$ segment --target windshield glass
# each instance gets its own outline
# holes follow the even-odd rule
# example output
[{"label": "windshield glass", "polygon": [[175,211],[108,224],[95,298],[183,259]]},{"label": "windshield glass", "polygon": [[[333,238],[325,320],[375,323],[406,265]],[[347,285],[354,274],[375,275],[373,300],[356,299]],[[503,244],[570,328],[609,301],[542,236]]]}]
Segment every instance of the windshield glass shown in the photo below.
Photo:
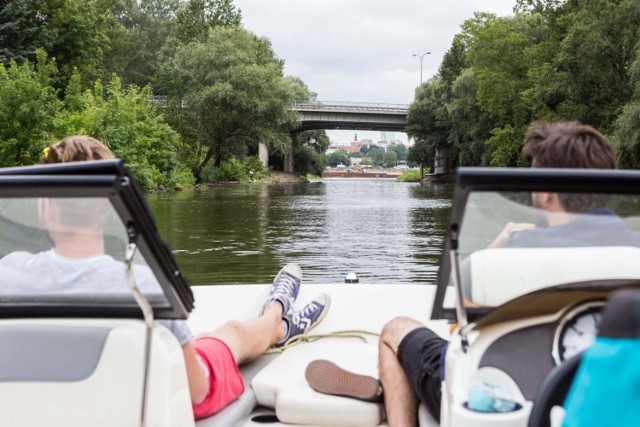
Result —
[{"label": "windshield glass", "polygon": [[[17,198],[0,200],[0,302],[71,303],[93,302],[132,303],[133,299],[126,280],[125,253],[128,241],[125,227],[108,199],[94,198]],[[154,275],[142,256],[138,252],[134,260],[133,272],[137,285],[155,307],[166,306],[168,303]]]},{"label": "windshield glass", "polygon": [[609,279],[640,279],[640,196],[573,193],[510,192],[471,192],[467,202],[460,230],[458,260],[462,288],[465,301],[481,306],[495,306],[537,289],[575,282]]}]

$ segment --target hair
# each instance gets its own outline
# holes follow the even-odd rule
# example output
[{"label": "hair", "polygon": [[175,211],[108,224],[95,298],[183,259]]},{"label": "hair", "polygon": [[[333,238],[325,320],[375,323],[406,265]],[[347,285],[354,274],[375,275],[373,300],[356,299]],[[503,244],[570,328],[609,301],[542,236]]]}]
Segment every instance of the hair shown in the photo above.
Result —
[{"label": "hair", "polygon": [[[43,164],[63,163],[95,160],[114,159],[114,155],[106,145],[94,138],[84,135],[68,136],[44,149]],[[95,199],[70,198],[72,199],[55,199],[55,203],[61,213],[61,220],[63,224],[70,226],[80,226],[98,228],[103,226],[109,209],[109,200]]]},{"label": "hair", "polygon": [[[574,168],[597,169],[616,169],[616,156],[613,148],[605,136],[590,126],[570,121],[553,122],[535,122],[530,125],[525,136],[524,153],[532,157],[532,168]],[[568,212],[579,213],[598,208],[604,207],[609,199],[609,195],[599,194],[558,193],[559,201]]]},{"label": "hair", "polygon": [[526,133],[523,153],[532,157],[532,167],[553,168],[579,168],[616,169],[616,156],[613,148],[605,136],[590,126],[570,121],[551,122],[535,122],[530,125]]},{"label": "hair", "polygon": [[69,136],[51,145],[44,150],[45,154],[42,163],[46,164],[108,159],[115,159],[114,155],[106,145],[94,138],[82,134],[77,136]]}]

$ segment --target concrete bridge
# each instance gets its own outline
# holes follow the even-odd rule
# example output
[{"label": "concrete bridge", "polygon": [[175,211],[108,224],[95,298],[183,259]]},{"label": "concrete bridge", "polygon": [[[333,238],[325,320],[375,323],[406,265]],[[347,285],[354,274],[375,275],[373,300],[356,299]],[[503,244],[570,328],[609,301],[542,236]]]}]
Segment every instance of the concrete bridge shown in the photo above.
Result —
[{"label": "concrete bridge", "polygon": [[385,131],[404,131],[406,124],[406,118],[409,105],[399,104],[361,103],[328,101],[296,101],[291,109],[301,114],[301,125],[293,133],[314,129],[374,130]]}]

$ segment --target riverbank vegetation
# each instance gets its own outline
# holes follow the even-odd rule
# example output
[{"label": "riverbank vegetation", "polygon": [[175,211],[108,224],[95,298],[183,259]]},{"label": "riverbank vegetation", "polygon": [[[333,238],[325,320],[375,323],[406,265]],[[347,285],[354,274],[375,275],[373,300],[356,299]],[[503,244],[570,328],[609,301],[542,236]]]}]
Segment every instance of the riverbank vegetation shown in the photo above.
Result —
[{"label": "riverbank vegetation", "polygon": [[[223,179],[246,180],[250,169],[258,180],[262,175],[255,163],[262,143],[267,147],[271,166],[286,171],[291,153],[296,174],[320,176],[327,165],[351,165],[351,157],[342,152],[325,157],[329,142],[326,132],[317,130],[295,133],[300,117],[289,109],[295,100],[316,100],[316,96],[299,77],[283,75],[284,61],[277,56],[268,40],[257,36],[242,26],[242,16],[231,0],[14,0],[0,5],[0,167],[38,163],[46,145],[69,134],[86,133],[103,140],[132,170],[138,182],[147,190],[188,186]],[[621,167],[640,168],[640,3],[636,0],[518,0],[515,15],[503,18],[481,12],[465,22],[442,61],[437,76],[420,86],[409,110],[407,133],[417,141],[408,154],[405,147],[361,149],[362,165],[391,165],[402,160],[432,166],[437,149],[448,153],[453,166],[470,165],[514,166],[528,164],[521,154],[522,138],[529,122],[539,119],[571,119],[594,125],[614,141]]]},{"label": "riverbank vegetation", "polygon": [[636,0],[602,0],[580,1],[540,0],[517,0],[516,15],[508,17],[497,17],[491,14],[479,13],[464,23],[440,65],[438,74],[419,88],[409,110],[407,133],[417,141],[409,155],[410,160],[432,164],[437,150],[448,151],[452,166],[526,166],[529,161],[521,155],[523,137],[529,122],[536,120],[576,120],[594,126],[608,136],[615,145],[621,167],[640,169],[640,3]]},{"label": "riverbank vegetation", "polygon": [[26,165],[40,161],[43,147],[69,134],[86,133],[103,140],[131,169],[138,182],[146,189],[170,188],[223,179],[247,179],[250,169],[259,180],[263,173],[255,161],[260,142],[267,147],[277,167],[291,147],[298,174],[317,173],[324,169],[324,151],[329,146],[325,131],[299,134],[292,139],[290,133],[299,125],[299,117],[289,109],[295,100],[315,100],[315,96],[299,78],[283,75],[284,61],[276,56],[268,40],[257,36],[242,27],[242,16],[231,0],[153,0],[108,2],[101,0],[16,0],[0,6],[0,166]]}]

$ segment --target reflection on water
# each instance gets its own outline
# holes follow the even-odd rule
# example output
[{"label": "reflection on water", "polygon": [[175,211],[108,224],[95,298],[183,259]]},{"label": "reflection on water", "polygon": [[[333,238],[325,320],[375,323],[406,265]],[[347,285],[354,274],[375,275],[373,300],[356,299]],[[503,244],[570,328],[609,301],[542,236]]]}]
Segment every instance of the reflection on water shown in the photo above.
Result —
[{"label": "reflection on water", "polygon": [[302,267],[305,283],[341,283],[348,272],[357,272],[361,283],[434,283],[449,217],[453,186],[440,184],[418,185],[384,180],[327,180],[305,184],[275,185],[233,185],[209,188],[188,192],[150,195],[148,200],[157,218],[160,231],[172,248],[184,273],[194,285],[207,284],[270,283],[280,267],[289,262],[296,262]]}]

